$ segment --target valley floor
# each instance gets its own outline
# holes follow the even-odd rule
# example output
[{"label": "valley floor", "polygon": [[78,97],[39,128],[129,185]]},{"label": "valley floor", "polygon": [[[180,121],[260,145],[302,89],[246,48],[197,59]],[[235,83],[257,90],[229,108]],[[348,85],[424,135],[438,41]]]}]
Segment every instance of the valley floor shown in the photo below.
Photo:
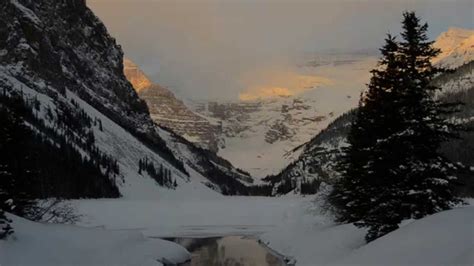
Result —
[{"label": "valley floor", "polygon": [[[24,252],[35,251],[31,256],[43,256],[41,252],[47,254],[56,248],[70,257],[70,262],[91,262],[113,264],[118,261],[122,265],[156,265],[152,258],[163,258],[177,262],[185,260],[189,257],[188,253],[173,243],[157,239],[154,237],[199,237],[233,235],[252,235],[259,238],[272,249],[296,261],[297,265],[474,265],[474,205],[466,206],[427,217],[417,221],[409,222],[400,229],[367,245],[363,244],[365,231],[350,225],[334,225],[313,203],[313,197],[286,197],[274,198],[252,197],[226,197],[215,195],[215,198],[195,199],[124,200],[82,200],[73,202],[79,213],[83,215],[80,225],[89,229],[72,226],[34,224],[15,217],[18,234],[16,242]],[[0,264],[8,265],[23,262],[28,264],[28,260],[15,258],[18,254],[14,255],[8,252],[19,252],[13,245],[0,243],[0,253],[6,252],[7,261],[1,253]],[[43,260],[38,261],[55,262],[65,264],[64,260]],[[107,256],[118,256],[108,260]],[[68,244],[60,245],[61,241]],[[106,251],[98,254],[101,249]]]}]

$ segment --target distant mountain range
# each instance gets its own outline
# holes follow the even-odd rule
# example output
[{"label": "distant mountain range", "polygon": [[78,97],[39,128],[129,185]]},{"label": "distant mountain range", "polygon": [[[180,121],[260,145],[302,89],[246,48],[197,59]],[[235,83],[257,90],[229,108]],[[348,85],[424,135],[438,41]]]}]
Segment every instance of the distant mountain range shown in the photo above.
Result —
[{"label": "distant mountain range", "polygon": [[209,150],[215,151],[238,167],[249,172],[258,179],[272,173],[276,173],[290,161],[296,158],[294,153],[289,152],[296,146],[303,144],[329,124],[332,120],[357,104],[357,100],[361,89],[368,80],[369,71],[375,64],[374,57],[365,55],[337,54],[337,55],[315,56],[309,58],[324,59],[322,65],[314,66],[312,62],[301,64],[298,70],[302,76],[315,77],[322,76],[324,80],[330,80],[331,84],[315,83],[305,89],[303,94],[286,97],[277,96],[266,99],[258,99],[247,101],[221,102],[213,101],[188,101],[187,105],[177,99],[169,90],[151,82],[139,68],[129,60],[125,60],[125,74],[134,86],[138,94],[148,105],[152,119],[157,123],[172,130],[189,141]]},{"label": "distant mountain range", "polygon": [[[270,174],[276,174],[288,164],[299,156],[299,148],[296,153],[291,151],[296,147],[302,145],[324,129],[339,116],[357,106],[359,95],[369,80],[370,70],[376,65],[376,60],[372,53],[331,53],[329,54],[306,54],[303,62],[299,65],[297,74],[325,81],[308,84],[301,94],[292,95],[280,94],[277,90],[274,97],[239,101],[187,101],[186,104],[179,100],[168,90],[150,81],[142,71],[133,63],[125,63],[125,71],[141,98],[147,101],[153,121],[172,130],[186,139],[202,147],[216,152],[240,168],[244,169],[259,179]],[[474,59],[473,50],[474,30],[452,28],[438,37],[434,45],[443,51],[433,62],[440,66],[447,68],[456,68]],[[454,79],[444,86],[461,87],[453,82],[467,82],[468,76],[460,80]]]}]

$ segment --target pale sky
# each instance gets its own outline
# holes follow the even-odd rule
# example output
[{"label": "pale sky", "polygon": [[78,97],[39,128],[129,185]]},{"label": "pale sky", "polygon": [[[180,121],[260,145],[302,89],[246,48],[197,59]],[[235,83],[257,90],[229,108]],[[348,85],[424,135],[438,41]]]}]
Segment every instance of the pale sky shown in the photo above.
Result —
[{"label": "pale sky", "polygon": [[287,68],[293,59],[306,52],[342,51],[375,51],[381,44],[387,32],[398,33],[403,10],[415,10],[430,26],[430,36],[433,38],[450,27],[474,28],[474,2],[469,0],[464,1],[446,0],[403,1],[399,0],[367,0],[363,1],[347,0],[252,0],[137,0],[88,0],[89,7],[104,21],[110,32],[122,46],[127,57],[131,58],[147,72],[153,80],[171,89],[184,97],[205,99],[212,98],[236,99],[239,92],[243,90],[242,78],[246,73],[269,67]]}]

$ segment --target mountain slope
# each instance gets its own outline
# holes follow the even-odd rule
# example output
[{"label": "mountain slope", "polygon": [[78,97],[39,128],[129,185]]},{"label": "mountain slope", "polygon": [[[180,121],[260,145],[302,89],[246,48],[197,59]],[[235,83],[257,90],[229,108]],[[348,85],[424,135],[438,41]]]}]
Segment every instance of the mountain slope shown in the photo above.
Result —
[{"label": "mountain slope", "polygon": [[[244,193],[246,187],[233,178],[250,179],[245,173],[234,174],[235,170],[230,164],[216,160],[213,164],[204,152],[190,149],[193,145],[186,141],[169,138],[165,141],[160,135],[164,131],[155,125],[150,116],[145,102],[140,99],[123,73],[122,52],[114,39],[109,36],[104,26],[82,0],[53,1],[6,0],[0,3],[0,23],[7,26],[0,28],[0,88],[4,101],[0,102],[1,109],[18,116],[26,127],[50,146],[68,150],[79,160],[90,162],[94,170],[88,174],[92,178],[100,179],[117,186],[120,194],[128,198],[155,198],[170,194],[186,195],[193,191],[200,195],[215,197],[216,193],[206,187],[211,187],[218,191],[224,190],[234,194]],[[36,164],[34,169],[43,173],[45,179],[57,185],[66,184],[84,188],[73,195],[61,195],[67,197],[101,197],[108,196],[100,192],[87,194],[91,187],[80,185],[81,179],[72,179],[73,174],[67,174],[57,179],[41,164]],[[229,191],[224,181],[219,184],[211,183],[205,173],[214,170],[224,179],[231,179],[241,185],[238,190]],[[25,120],[11,104],[15,100],[25,103],[21,107],[26,109],[32,119]],[[168,148],[180,144],[188,147],[191,151],[183,156],[183,150],[172,150]],[[186,157],[199,158],[198,161],[181,161]],[[70,163],[72,157],[63,156],[63,160]],[[35,147],[29,147],[29,152],[34,152]],[[108,195],[119,196],[116,192]],[[212,175],[213,180],[221,181]]]},{"label": "mountain slope", "polygon": [[[187,175],[182,162],[178,161],[155,131],[155,127],[149,116],[145,103],[139,99],[122,72],[122,52],[114,39],[109,36],[104,26],[86,6],[83,1],[46,1],[36,2],[11,0],[1,4],[1,23],[8,26],[1,28],[0,52],[0,85],[5,97],[12,99],[20,97],[27,103],[35,101],[34,116],[27,124],[35,132],[54,145],[59,145],[63,150],[66,146],[74,153],[79,153],[84,159],[93,161],[99,171],[119,187],[120,193],[126,197],[142,196],[150,197],[158,193],[156,182],[145,174],[138,175],[138,161],[148,156],[157,168],[161,165],[172,172],[172,178],[183,184]],[[102,197],[97,192],[95,195],[85,194],[91,187],[85,187],[78,195],[62,195],[68,197],[75,196]],[[71,172],[55,183],[70,183],[78,185],[72,178]],[[38,170],[44,174],[44,178],[52,180],[52,175],[39,165]],[[105,158],[113,167],[109,169],[104,164]],[[146,189],[143,195],[137,192]],[[14,110],[5,105],[7,109]]]}]

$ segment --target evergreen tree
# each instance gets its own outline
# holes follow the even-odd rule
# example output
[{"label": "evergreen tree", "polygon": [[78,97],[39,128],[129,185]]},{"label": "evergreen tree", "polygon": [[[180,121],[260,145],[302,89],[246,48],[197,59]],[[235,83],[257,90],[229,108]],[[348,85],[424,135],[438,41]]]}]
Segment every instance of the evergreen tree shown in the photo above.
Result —
[{"label": "evergreen tree", "polygon": [[26,215],[30,209],[35,203],[28,191],[33,187],[33,181],[37,175],[37,171],[35,164],[34,151],[28,151],[28,143],[31,137],[25,124],[23,123],[24,117],[28,112],[28,108],[25,106],[22,98],[13,98],[9,104],[18,112],[13,112],[0,103],[0,121],[2,121],[0,128],[0,158],[0,186],[1,190],[0,197],[0,209],[20,215]]},{"label": "evergreen tree", "polygon": [[387,111],[396,109],[392,106],[394,102],[388,100],[393,89],[391,85],[400,73],[396,57],[398,46],[393,37],[388,35],[385,46],[381,49],[382,56],[377,69],[372,70],[372,77],[366,93],[362,94],[354,121],[348,136],[349,147],[345,150],[344,156],[341,160],[339,167],[344,176],[335,184],[334,189],[329,199],[337,211],[337,219],[342,222],[359,222],[371,208],[371,201],[375,188],[372,183],[377,180],[378,176],[385,179],[381,173],[384,169],[378,166],[385,162],[382,147],[377,147],[377,142],[387,137],[389,129],[396,126],[387,127],[392,121],[391,117],[396,113]]},{"label": "evergreen tree", "polygon": [[461,127],[447,120],[447,116],[459,110],[459,103],[442,103],[434,98],[434,93],[441,88],[433,85],[432,80],[440,70],[433,67],[430,61],[441,52],[431,46],[433,42],[428,41],[427,32],[428,24],[421,24],[414,12],[408,12],[404,14],[402,38],[404,39],[400,44],[400,59],[405,68],[404,76],[399,85],[402,89],[401,104],[400,109],[404,116],[404,131],[397,133],[405,150],[400,166],[402,179],[400,185],[407,203],[402,211],[406,213],[407,218],[420,218],[439,211],[448,209],[460,201],[453,193],[451,184],[455,178],[457,168],[438,152],[442,143],[457,138]]},{"label": "evergreen tree", "polygon": [[328,197],[329,202],[335,207],[337,220],[343,222],[352,222],[361,227],[369,227],[369,232],[365,239],[370,241],[396,229],[402,220],[410,218],[419,218],[432,213],[449,208],[458,201],[451,191],[450,184],[453,176],[451,164],[437,153],[441,143],[455,137],[458,129],[455,125],[446,122],[445,115],[454,111],[455,104],[443,105],[433,99],[433,92],[437,89],[430,84],[437,70],[431,66],[430,60],[440,52],[432,48],[426,37],[427,25],[420,25],[419,20],[413,12],[406,12],[403,17],[403,42],[399,43],[389,35],[384,46],[381,50],[382,57],[377,68],[372,71],[372,76],[367,92],[362,95],[357,113],[348,137],[349,146],[346,150],[340,164],[340,169],[343,176],[335,183],[333,192]]},{"label": "evergreen tree", "polygon": [[139,161],[139,167],[138,174],[142,175],[140,174],[142,174],[143,164],[142,160],[140,158]]},{"label": "evergreen tree", "polygon": [[163,186],[164,184],[164,169],[162,164],[160,164],[159,172],[158,177],[158,182],[160,186]]},{"label": "evergreen tree", "polygon": [[[8,200],[0,204],[0,240],[4,239],[14,232],[12,227],[11,224],[12,221],[6,217],[5,211],[4,208],[7,207],[11,208],[10,207],[5,205],[10,205],[10,200]],[[6,194],[6,192],[0,189],[0,198],[5,198],[2,196]]]},{"label": "evergreen tree", "polygon": [[[41,208],[36,203],[36,199],[52,198],[109,197],[118,197],[120,194],[114,182],[110,180],[108,174],[104,175],[101,170],[101,166],[105,168],[107,172],[111,171],[118,175],[118,166],[116,161],[112,161],[110,157],[101,153],[93,144],[94,138],[91,133],[83,128],[76,128],[77,134],[71,134],[69,127],[65,127],[63,132],[67,137],[62,136],[52,129],[45,126],[44,120],[35,116],[38,107],[37,100],[25,98],[22,93],[8,93],[4,90],[0,97],[0,154],[0,238],[5,237],[12,232],[10,221],[6,218],[5,211],[27,218],[35,219]],[[83,119],[65,119],[61,123],[70,123],[71,127],[87,125],[92,121],[81,115]],[[71,141],[74,137],[76,143],[90,153],[90,157],[86,159],[76,150]],[[54,118],[50,112],[49,119]],[[37,132],[31,128],[38,128]],[[57,127],[64,126],[58,123]],[[76,136],[80,134],[83,138]]]}]

